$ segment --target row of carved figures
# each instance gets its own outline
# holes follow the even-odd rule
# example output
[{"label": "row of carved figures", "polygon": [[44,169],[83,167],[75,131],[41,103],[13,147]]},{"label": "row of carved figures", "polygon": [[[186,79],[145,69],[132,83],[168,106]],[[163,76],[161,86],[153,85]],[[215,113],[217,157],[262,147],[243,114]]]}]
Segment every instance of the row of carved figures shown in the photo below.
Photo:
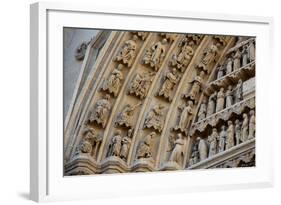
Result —
[{"label": "row of carved figures", "polygon": [[227,121],[227,127],[224,125],[221,126],[219,134],[217,128],[212,128],[212,133],[207,137],[198,137],[196,142],[193,147],[192,154],[189,162],[189,166],[190,166],[213,156],[218,153],[222,152],[242,143],[255,137],[255,111],[251,110],[248,115],[247,113],[243,113],[243,118],[242,123],[237,118],[234,123],[231,120]]},{"label": "row of carved figures", "polygon": [[255,59],[255,44],[254,40],[252,40],[245,44],[240,47],[229,53],[227,58],[225,62],[217,67],[217,74],[216,79],[219,79],[228,74],[234,71],[240,69],[238,68],[246,66],[249,63],[253,62]]},{"label": "row of carved figures", "polygon": [[208,99],[208,104],[206,98],[204,98],[200,106],[198,113],[198,121],[200,121],[209,116],[220,111],[233,105],[243,100],[243,81],[240,79],[234,89],[232,85],[229,85],[226,91],[225,91],[223,87],[220,88],[219,92],[216,91],[210,95]]}]

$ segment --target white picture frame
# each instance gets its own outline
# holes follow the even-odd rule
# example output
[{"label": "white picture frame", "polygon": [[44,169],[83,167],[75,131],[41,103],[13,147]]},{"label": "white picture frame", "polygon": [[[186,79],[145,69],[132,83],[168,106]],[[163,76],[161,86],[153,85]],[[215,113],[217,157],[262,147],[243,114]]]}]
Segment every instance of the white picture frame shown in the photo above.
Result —
[{"label": "white picture frame", "polygon": [[[272,158],[273,132],[269,130],[272,116],[264,110],[272,104],[264,99],[269,95],[268,91],[270,88],[261,84],[265,81],[270,82],[268,69],[272,69],[271,61],[273,19],[268,17],[259,17],[218,14],[171,11],[137,10],[118,8],[99,8],[91,4],[44,3],[31,4],[30,26],[31,69],[30,100],[31,104],[30,165],[30,198],[35,201],[45,201],[83,199],[91,199],[107,197],[168,193],[177,193],[193,191],[215,190],[258,187],[268,187],[273,185],[273,162]],[[63,75],[62,56],[62,27],[71,27],[125,30],[139,30],[196,33],[256,36],[258,49],[256,54],[257,62],[256,74],[257,78],[256,86],[257,92],[257,124],[256,149],[257,155],[255,168],[236,169],[206,170],[128,174],[67,177],[63,177],[63,127],[62,106],[63,86],[62,79]],[[119,185],[117,190],[112,184]],[[261,119],[267,118],[266,122]]]}]

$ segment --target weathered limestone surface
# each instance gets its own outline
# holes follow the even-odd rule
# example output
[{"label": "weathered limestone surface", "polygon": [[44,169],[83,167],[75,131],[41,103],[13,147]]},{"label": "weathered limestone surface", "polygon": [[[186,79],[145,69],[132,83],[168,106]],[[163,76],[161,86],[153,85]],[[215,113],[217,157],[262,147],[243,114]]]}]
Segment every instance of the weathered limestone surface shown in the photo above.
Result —
[{"label": "weathered limestone surface", "polygon": [[[65,125],[65,150],[64,157],[65,175],[73,175],[148,171],[232,167],[255,166],[255,38],[247,38],[242,41],[238,37],[230,36],[213,36],[209,35],[112,31],[79,92]],[[91,47],[84,59],[85,66],[91,58]]]}]

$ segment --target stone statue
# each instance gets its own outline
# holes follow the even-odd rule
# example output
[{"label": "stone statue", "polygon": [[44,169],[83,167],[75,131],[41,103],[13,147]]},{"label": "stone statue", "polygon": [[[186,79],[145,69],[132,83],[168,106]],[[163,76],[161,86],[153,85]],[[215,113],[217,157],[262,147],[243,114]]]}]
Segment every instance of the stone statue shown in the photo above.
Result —
[{"label": "stone statue", "polygon": [[198,144],[194,144],[193,147],[191,157],[189,161],[189,166],[191,166],[199,162],[200,159],[199,158]]},{"label": "stone statue", "polygon": [[196,76],[192,82],[189,83],[193,83],[192,84],[191,88],[188,94],[184,95],[184,97],[188,98],[194,101],[196,100],[196,98],[200,91],[202,85],[204,73],[202,70],[199,75]]},{"label": "stone statue", "polygon": [[212,44],[209,48],[207,48],[203,54],[201,61],[198,66],[198,67],[204,69],[202,70],[208,73],[209,73],[208,65],[216,61],[216,58],[218,53],[218,49],[216,45]]},{"label": "stone statue", "polygon": [[177,36],[177,34],[169,33],[160,33],[160,37],[161,36],[168,41],[172,42],[173,41],[174,41]]},{"label": "stone statue", "polygon": [[88,46],[90,42],[86,43],[87,42],[82,42],[80,46],[75,50],[75,56],[76,60],[81,61],[84,59],[86,52]]},{"label": "stone statue", "polygon": [[165,44],[167,43],[167,39],[163,39],[161,43],[160,41],[152,45],[150,49],[147,49],[144,56],[142,60],[143,63],[148,65],[153,68],[154,68],[155,71],[158,71],[159,67],[160,67],[163,60],[165,56],[166,49],[165,48]]},{"label": "stone statue", "polygon": [[164,96],[164,97],[169,99],[170,97],[171,92],[172,92],[174,87],[179,80],[179,77],[177,76],[177,72],[175,68],[173,68],[171,72],[168,72],[165,76],[165,81],[164,81],[160,90],[158,94],[160,96]]},{"label": "stone statue", "polygon": [[110,109],[111,106],[109,101],[110,97],[107,93],[102,99],[98,100],[96,104],[95,105],[94,109],[90,114],[89,122],[92,123],[92,122],[96,122],[97,124],[101,124],[103,128],[105,128],[107,121],[109,115]]},{"label": "stone statue", "polygon": [[131,94],[135,94],[135,95],[140,97],[141,99],[145,98],[147,94],[153,79],[153,76],[156,74],[153,72],[149,72],[147,73],[141,74],[137,74],[133,80],[130,85],[129,92]]},{"label": "stone statue", "polygon": [[169,161],[171,161],[175,162],[180,165],[182,161],[184,153],[184,141],[183,137],[181,133],[178,133],[177,135],[177,139],[175,140],[173,149],[169,159]]},{"label": "stone statue", "polygon": [[144,125],[145,128],[153,128],[158,131],[161,132],[163,127],[164,121],[164,114],[163,109],[164,111],[164,106],[159,104],[153,107],[148,114],[145,120]]},{"label": "stone statue", "polygon": [[217,79],[218,79],[222,78],[225,74],[225,67],[223,65],[219,65],[217,68]]},{"label": "stone statue", "polygon": [[242,142],[244,142],[248,140],[248,135],[249,125],[249,121],[248,116],[245,112],[243,115],[243,120],[241,130],[242,128]]},{"label": "stone statue", "polygon": [[237,50],[233,57],[234,58],[233,63],[233,70],[236,70],[240,68],[241,66],[241,52],[238,50]]},{"label": "stone statue", "polygon": [[204,98],[200,106],[198,113],[198,121],[200,121],[205,118],[206,118],[207,109],[206,100],[205,98]]},{"label": "stone statue", "polygon": [[82,138],[78,146],[77,146],[75,154],[87,154],[91,155],[93,149],[93,145],[95,141],[96,137],[96,134],[94,129],[92,128],[86,128],[83,134],[82,133]]},{"label": "stone statue", "polygon": [[217,96],[217,92],[214,92],[213,94],[209,96],[207,111],[207,117],[213,114],[214,112],[215,114],[216,102]]},{"label": "stone statue", "polygon": [[131,33],[135,34],[140,38],[142,39],[140,40],[145,40],[147,37],[149,33],[150,32],[133,32]]},{"label": "stone statue", "polygon": [[176,68],[181,70],[182,73],[184,70],[190,62],[192,58],[193,54],[194,56],[194,51],[192,47],[194,43],[192,41],[187,45],[188,44],[184,44],[181,48],[180,52],[178,54],[174,54],[172,57],[171,62],[170,60],[171,65],[176,67]]},{"label": "stone statue", "polygon": [[120,157],[120,153],[122,144],[122,140],[121,131],[119,130],[117,130],[111,141],[111,145],[110,143],[107,156],[110,157],[108,156],[113,156]]},{"label": "stone statue", "polygon": [[114,97],[116,97],[118,93],[121,86],[121,82],[123,79],[123,75],[121,71],[123,67],[122,63],[121,65],[120,63],[112,72],[108,79],[105,82],[102,89],[106,91],[107,89],[109,93],[113,93],[114,95]]},{"label": "stone statue", "polygon": [[218,112],[224,109],[225,103],[225,97],[224,88],[222,87],[221,86],[220,90],[217,95],[217,101],[216,108],[216,112]]},{"label": "stone statue", "polygon": [[122,138],[121,145],[120,158],[124,160],[125,162],[127,159],[127,158],[131,144],[133,131],[132,129],[129,129],[127,135],[128,136],[125,136]]},{"label": "stone statue", "polygon": [[182,110],[182,111],[179,122],[175,129],[175,130],[179,130],[178,129],[182,132],[184,132],[189,125],[190,116],[191,117],[193,113],[192,111],[193,107],[193,103],[192,101],[188,101],[187,106],[180,106],[179,109]]},{"label": "stone statue", "polygon": [[226,150],[227,150],[233,147],[234,145],[234,138],[235,132],[234,127],[232,121],[228,121],[227,137],[226,142]]},{"label": "stone statue", "polygon": [[125,106],[122,111],[118,116],[115,123],[116,125],[123,126],[130,128],[132,126],[131,123],[131,119],[133,115],[136,108],[137,107],[141,105],[141,103],[139,103],[133,106],[129,104],[125,105]]},{"label": "stone statue", "polygon": [[137,45],[136,43],[137,37],[138,36],[134,35],[132,40],[128,40],[126,41],[117,55],[115,59],[117,61],[121,61],[121,62],[129,67],[131,67],[133,62],[136,55],[136,51]]},{"label": "stone statue", "polygon": [[255,44],[254,40],[253,40],[249,42],[248,50],[249,58],[250,62],[253,62],[255,59]]},{"label": "stone statue", "polygon": [[233,59],[230,57],[228,57],[226,63],[226,74],[228,74],[232,72],[233,70]]},{"label": "stone statue", "polygon": [[255,123],[256,125],[255,120],[255,111],[253,110],[250,111],[249,127],[249,134],[248,139],[251,139],[255,137]]},{"label": "stone statue", "polygon": [[241,130],[240,121],[237,119],[235,122],[235,133],[236,145],[240,144],[241,140],[242,142],[241,137]]},{"label": "stone statue", "polygon": [[238,82],[237,86],[236,84],[235,93],[235,103],[237,103],[243,100],[243,81],[240,79]]},{"label": "stone statue", "polygon": [[199,140],[198,146],[200,161],[202,161],[208,158],[208,146],[206,142],[203,138],[198,137],[197,140]]},{"label": "stone statue", "polygon": [[136,154],[136,158],[139,159],[148,158],[152,158],[151,147],[152,138],[157,134],[154,132],[152,132],[146,136],[144,140],[140,143]]},{"label": "stone statue", "polygon": [[246,45],[244,45],[242,51],[242,67],[248,64],[248,46]]},{"label": "stone statue", "polygon": [[219,139],[218,152],[223,152],[225,149],[226,139],[227,137],[226,126],[224,125],[221,126],[221,131],[219,135]]},{"label": "stone statue", "polygon": [[226,93],[226,108],[232,106],[233,104],[233,94],[232,87],[233,86],[229,85],[227,90]]},{"label": "stone statue", "polygon": [[208,157],[211,157],[217,153],[217,141],[219,138],[219,136],[216,128],[213,128],[212,133],[208,138],[209,148],[209,153]]}]

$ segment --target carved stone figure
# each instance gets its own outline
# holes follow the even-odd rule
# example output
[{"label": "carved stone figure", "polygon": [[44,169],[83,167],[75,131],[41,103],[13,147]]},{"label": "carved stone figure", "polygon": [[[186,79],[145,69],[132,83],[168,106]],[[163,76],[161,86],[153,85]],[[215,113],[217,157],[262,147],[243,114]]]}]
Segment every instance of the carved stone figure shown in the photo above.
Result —
[{"label": "carved stone figure", "polygon": [[82,141],[81,139],[80,143],[77,148],[76,153],[77,154],[82,154],[80,153],[89,154],[95,159],[97,158],[97,156],[100,146],[102,139],[102,137],[97,135],[95,130],[93,128],[89,127],[87,127],[84,131]]},{"label": "carved stone figure", "polygon": [[235,122],[235,133],[236,145],[240,144],[242,140],[241,139],[241,130],[240,121],[237,119]]},{"label": "carved stone figure", "polygon": [[207,48],[203,54],[203,56],[200,63],[199,63],[198,67],[204,69],[202,70],[208,73],[209,73],[209,70],[208,65],[214,62],[215,62],[218,52],[218,49],[216,45],[212,44],[209,48]]},{"label": "carved stone figure", "polygon": [[207,117],[213,114],[214,112],[215,114],[216,102],[217,96],[217,92],[214,92],[213,94],[209,96],[207,111]]},{"label": "carved stone figure", "polygon": [[125,135],[122,139],[121,143],[122,147],[121,145],[120,158],[123,159],[125,162],[127,159],[127,158],[131,144],[133,131],[132,129],[129,129],[126,137]]},{"label": "carved stone figure", "polygon": [[223,65],[219,65],[217,68],[217,79],[218,79],[222,78],[225,74],[225,67]]},{"label": "carved stone figure", "polygon": [[194,56],[194,51],[192,47],[194,43],[192,41],[188,43],[190,44],[184,44],[181,48],[180,52],[178,54],[174,54],[172,57],[171,62],[170,60],[171,65],[176,67],[176,68],[181,70],[182,73],[184,70],[190,62],[192,58],[193,54]]},{"label": "carved stone figure", "polygon": [[117,130],[111,141],[111,145],[110,143],[107,156],[110,157],[108,156],[113,156],[120,157],[120,153],[122,144],[122,140],[121,131],[119,130]]},{"label": "carved stone figure", "polygon": [[145,128],[152,128],[160,132],[161,132],[163,127],[164,121],[164,114],[163,109],[164,111],[164,106],[159,104],[153,107],[148,114],[145,120],[144,125]]},{"label": "carved stone figure", "polygon": [[177,131],[178,129],[182,132],[184,132],[189,125],[190,117],[191,117],[193,113],[192,111],[193,107],[193,103],[192,101],[188,101],[187,106],[180,106],[179,109],[182,110],[182,111],[179,122],[177,126],[175,128]]},{"label": "carved stone figure", "polygon": [[208,157],[211,157],[217,153],[217,141],[219,138],[219,136],[216,128],[213,128],[212,133],[208,138],[209,148],[209,153]]},{"label": "carved stone figure", "polygon": [[244,45],[242,51],[242,66],[244,66],[248,64],[248,46],[246,45]]},{"label": "carved stone figure", "polygon": [[131,119],[133,115],[136,108],[137,107],[141,105],[141,103],[139,103],[133,106],[129,104],[125,105],[125,106],[120,114],[119,114],[115,123],[116,125],[123,126],[130,128],[132,126],[131,123]]},{"label": "carved stone figure", "polygon": [[224,87],[220,88],[220,90],[217,95],[217,101],[216,108],[216,112],[218,112],[224,109],[225,103],[225,97],[224,88],[222,88]]},{"label": "carved stone figure", "polygon": [[206,141],[202,138],[198,137],[197,140],[199,140],[198,147],[200,159],[200,161],[202,161],[208,158],[208,146]]},{"label": "carved stone figure", "polygon": [[149,33],[150,32],[132,32],[132,33],[137,35],[137,36],[143,40],[145,40],[147,37]]},{"label": "carved stone figure", "polygon": [[178,134],[177,135],[177,139],[175,140],[173,149],[169,159],[169,161],[171,161],[175,162],[180,165],[184,154],[184,148],[183,150],[184,145],[184,141],[183,137],[181,133],[180,133]]},{"label": "carved stone figure", "polygon": [[165,56],[166,48],[165,50],[165,45],[167,42],[166,38],[165,40],[164,38],[161,43],[160,41],[152,45],[151,48],[146,50],[145,54],[142,60],[144,64],[148,64],[150,67],[154,68],[155,71],[158,71],[159,67],[160,67],[163,60]]},{"label": "carved stone figure", "polygon": [[89,122],[92,123],[92,122],[96,122],[97,124],[101,124],[104,129],[106,125],[110,110],[110,108],[111,106],[109,101],[110,97],[107,93],[102,99],[98,100],[94,107],[94,109],[90,114]]},{"label": "carved stone figure", "polygon": [[222,125],[221,130],[219,137],[219,139],[218,152],[221,152],[225,150],[226,139],[227,137],[226,126],[224,125]]},{"label": "carved stone figure", "polygon": [[192,83],[192,85],[190,90],[188,94],[187,94],[183,96],[194,101],[196,100],[196,98],[200,91],[202,85],[204,73],[202,70],[199,75],[197,75],[191,83]]},{"label": "carved stone figure", "polygon": [[128,40],[125,42],[123,46],[119,52],[116,57],[116,61],[121,61],[121,62],[129,67],[131,67],[132,64],[136,55],[136,53],[137,43],[136,45],[137,36],[134,35],[132,40]]},{"label": "carved stone figure", "polygon": [[255,137],[255,123],[256,125],[255,120],[255,111],[253,110],[250,111],[249,127],[249,134],[248,139],[251,139]]},{"label": "carved stone figure", "polygon": [[253,40],[249,42],[248,50],[249,58],[250,62],[253,62],[255,59],[255,43]]},{"label": "carved stone figure", "polygon": [[135,95],[140,97],[141,99],[145,98],[147,94],[153,79],[153,76],[156,74],[153,72],[149,72],[147,73],[141,74],[137,74],[133,80],[130,85],[129,92],[131,94],[135,94]]},{"label": "carved stone figure", "polygon": [[249,121],[248,116],[245,112],[243,115],[243,120],[241,130],[242,128],[242,142],[244,142],[248,140],[249,123]]},{"label": "carved stone figure", "polygon": [[120,63],[112,72],[108,79],[105,82],[102,89],[106,91],[107,89],[109,93],[113,93],[115,97],[116,97],[118,93],[121,86],[121,82],[123,79],[123,75],[121,71],[123,67],[122,63],[121,65]]},{"label": "carved stone figure", "polygon": [[177,34],[169,33],[160,33],[160,37],[161,36],[171,42],[174,41],[177,36]]},{"label": "carved stone figure", "polygon": [[233,70],[233,59],[230,57],[228,57],[226,63],[226,74],[228,74],[232,72]]},{"label": "carved stone figure", "polygon": [[82,42],[80,46],[76,49],[75,54],[75,56],[76,60],[81,61],[84,59],[86,52],[88,46],[90,42],[86,43],[87,42]]},{"label": "carved stone figure", "polygon": [[232,121],[228,121],[227,137],[226,142],[226,150],[232,148],[234,145],[234,138],[235,132],[234,127]]},{"label": "carved stone figure", "polygon": [[193,147],[191,157],[189,161],[189,166],[191,166],[199,162],[200,158],[198,149],[198,144],[194,144]]},{"label": "carved stone figure", "polygon": [[206,118],[207,109],[206,100],[205,98],[204,98],[200,106],[198,113],[198,121],[202,120],[202,119]]},{"label": "carved stone figure", "polygon": [[146,136],[144,140],[140,143],[137,151],[136,156],[137,159],[148,158],[152,158],[151,148],[152,138],[157,134],[154,132],[152,132]]},{"label": "carved stone figure", "polygon": [[241,52],[238,50],[237,50],[233,57],[234,58],[233,63],[233,70],[236,70],[240,68],[241,66]]},{"label": "carved stone figure", "polygon": [[173,68],[171,72],[168,72],[165,76],[165,81],[164,81],[160,90],[158,94],[160,96],[164,96],[166,98],[170,99],[170,95],[173,90],[174,87],[179,80],[179,77],[177,76],[177,72],[175,68]]},{"label": "carved stone figure", "polygon": [[226,108],[232,106],[233,104],[233,94],[232,87],[233,86],[229,85],[225,95],[226,95]]},{"label": "carved stone figure", "polygon": [[237,86],[236,84],[235,93],[235,103],[237,103],[243,100],[243,81],[240,79],[238,82]]}]

